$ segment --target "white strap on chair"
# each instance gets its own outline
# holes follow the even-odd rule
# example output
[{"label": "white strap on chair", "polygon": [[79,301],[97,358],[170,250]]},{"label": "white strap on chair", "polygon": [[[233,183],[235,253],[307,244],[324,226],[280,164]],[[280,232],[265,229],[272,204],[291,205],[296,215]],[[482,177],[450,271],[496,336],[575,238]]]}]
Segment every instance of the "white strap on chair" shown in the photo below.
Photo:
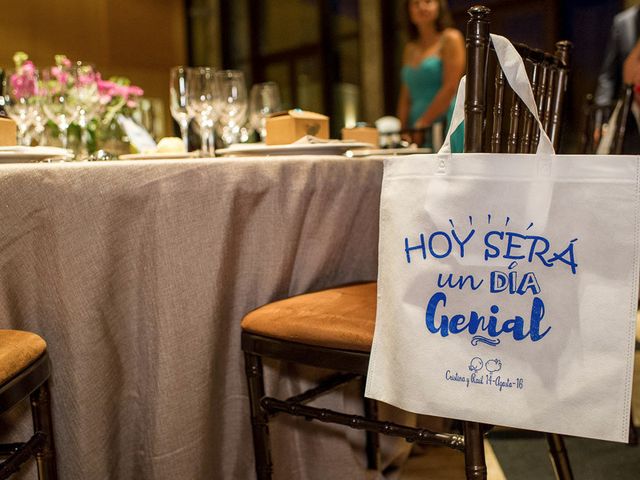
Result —
[{"label": "white strap on chair", "polygon": [[[509,85],[530,111],[535,119],[540,129],[540,138],[536,153],[554,155],[555,153],[552,143],[545,131],[539,118],[535,99],[523,60],[509,40],[499,35],[491,34],[490,36],[501,68]],[[464,121],[464,109],[466,77],[463,77],[460,82],[451,122],[444,142],[438,154],[451,155],[450,141],[452,132]]]}]

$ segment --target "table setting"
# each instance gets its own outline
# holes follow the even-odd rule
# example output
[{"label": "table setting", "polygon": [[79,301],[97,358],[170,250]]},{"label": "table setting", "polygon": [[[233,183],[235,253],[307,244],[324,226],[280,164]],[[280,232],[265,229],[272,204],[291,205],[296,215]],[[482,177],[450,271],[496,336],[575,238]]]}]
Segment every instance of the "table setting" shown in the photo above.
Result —
[{"label": "table setting", "polygon": [[[375,278],[378,206],[383,156],[355,157],[348,152],[377,150],[377,137],[358,137],[358,130],[377,135],[377,128],[360,125],[344,130],[341,139],[329,138],[329,118],[318,113],[284,108],[275,82],[247,87],[241,75],[212,69],[180,67],[170,75],[169,96],[181,136],[153,138],[134,114],[143,92],[123,79],[102,82],[96,67],[58,57],[54,80],[29,63],[26,57],[14,78],[29,87],[21,105],[26,124],[5,100],[5,109],[14,124],[14,144],[0,147],[0,181],[3,186],[0,244],[0,283],[4,292],[17,292],[14,302],[0,303],[4,327],[40,332],[47,341],[54,364],[51,381],[56,442],[87,460],[81,462],[59,455],[58,468],[61,478],[251,478],[253,465],[246,461],[246,441],[250,436],[239,346],[240,320],[245,312],[271,299],[326,286]],[[321,437],[309,431],[291,439],[283,422],[275,421],[273,437],[282,451],[311,450],[320,441],[341,460],[333,469],[334,478],[353,478],[363,469],[358,452],[360,439],[333,429]],[[303,468],[321,469],[324,455],[300,453],[279,464],[282,474]],[[297,390],[300,381],[277,367],[271,371],[283,390]],[[30,417],[19,411],[10,421],[18,434],[30,429]],[[357,402],[352,392],[339,392],[328,398],[328,406]],[[387,462],[408,452],[405,444],[387,444]],[[55,91],[63,97],[52,108],[44,92]],[[12,85],[10,71],[4,81],[3,99]],[[121,132],[111,137],[100,131],[103,125]],[[274,128],[287,138],[272,144]],[[88,98],[101,104],[96,108],[80,103]],[[314,252],[291,258],[290,251]],[[215,395],[201,385],[216,385]],[[203,439],[184,449],[192,438]]]},{"label": "table setting", "polygon": [[52,66],[37,67],[25,52],[16,52],[13,58],[14,68],[6,72],[2,85],[2,108],[7,117],[0,127],[5,133],[0,132],[0,159],[3,163],[129,160],[166,160],[244,156],[337,155],[352,157],[425,153],[425,149],[403,142],[394,130],[399,130],[399,124],[387,117],[380,119],[375,127],[360,123],[343,128],[340,139],[329,139],[329,117],[299,109],[284,109],[278,85],[272,81],[257,83],[248,88],[242,70],[220,70],[205,66],[196,67],[176,66],[169,71],[169,109],[180,136],[153,137],[143,122],[139,107],[145,91],[124,77],[103,78],[96,65],[78,60],[73,61],[64,55],[56,55]]}]

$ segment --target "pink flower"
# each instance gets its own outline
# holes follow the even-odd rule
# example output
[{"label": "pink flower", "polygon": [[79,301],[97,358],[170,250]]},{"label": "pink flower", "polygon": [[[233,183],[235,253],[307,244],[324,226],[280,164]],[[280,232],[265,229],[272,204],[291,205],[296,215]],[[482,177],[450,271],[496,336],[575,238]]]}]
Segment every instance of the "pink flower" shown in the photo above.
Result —
[{"label": "pink flower", "polygon": [[37,75],[35,67],[32,62],[27,60],[18,68],[16,72],[10,76],[10,83],[13,96],[17,98],[24,98],[32,96],[36,93],[37,87]]},{"label": "pink flower", "polygon": [[29,75],[35,75],[36,71],[36,70],[35,66],[31,60],[26,60],[21,66],[19,70],[23,73]]},{"label": "pink flower", "polygon": [[85,73],[87,74],[82,74],[78,75],[77,79],[76,84],[79,87],[83,87],[92,85],[97,82],[96,81],[96,74],[92,73]]},{"label": "pink flower", "polygon": [[58,82],[59,83],[63,85],[66,85],[69,79],[69,73],[66,71],[67,70],[57,66],[51,68],[51,72],[52,74]]},{"label": "pink flower", "polygon": [[128,95],[133,96],[142,96],[145,94],[144,93],[143,89],[137,86],[133,85],[132,84],[129,88]]},{"label": "pink flower", "polygon": [[105,104],[108,103],[115,98],[122,98],[128,107],[135,107],[135,99],[130,99],[130,97],[138,97],[143,95],[143,90],[137,86],[131,86],[122,84],[108,80],[103,80],[99,77],[97,81],[98,92],[101,98],[101,103]]}]

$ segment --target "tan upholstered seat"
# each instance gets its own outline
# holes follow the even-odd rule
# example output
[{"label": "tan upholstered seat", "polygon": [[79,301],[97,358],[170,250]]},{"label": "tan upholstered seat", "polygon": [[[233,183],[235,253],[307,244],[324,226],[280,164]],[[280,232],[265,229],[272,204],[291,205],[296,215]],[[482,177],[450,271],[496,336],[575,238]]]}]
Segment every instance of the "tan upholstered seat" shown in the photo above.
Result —
[{"label": "tan upholstered seat", "polygon": [[46,348],[46,343],[41,337],[34,333],[15,330],[0,330],[0,384],[2,384],[16,375],[42,355]]},{"label": "tan upholstered seat", "polygon": [[640,311],[638,311],[636,321],[636,342],[640,343]]},{"label": "tan upholstered seat", "polygon": [[299,343],[366,352],[370,351],[374,332],[376,307],[376,282],[348,286],[305,294],[275,302],[259,308],[246,315],[242,322],[243,330],[256,334]]}]

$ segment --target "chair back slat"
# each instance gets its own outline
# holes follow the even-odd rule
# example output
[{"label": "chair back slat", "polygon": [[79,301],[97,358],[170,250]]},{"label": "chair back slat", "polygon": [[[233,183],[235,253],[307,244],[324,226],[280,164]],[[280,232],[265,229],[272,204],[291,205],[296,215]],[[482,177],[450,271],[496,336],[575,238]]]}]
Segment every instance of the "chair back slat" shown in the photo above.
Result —
[{"label": "chair back slat", "polygon": [[[488,16],[491,10],[482,6],[469,8],[470,19],[467,25],[467,76],[465,110],[465,152],[485,152],[529,153],[536,150],[540,133],[533,116],[508,84],[495,57],[495,52],[490,44]],[[558,42],[554,55],[519,44],[514,45],[524,62],[532,87],[542,125],[557,150],[567,83],[570,42]]]},{"label": "chair back slat", "polygon": [[556,50],[555,55],[559,63],[556,74],[557,76],[556,87],[552,101],[551,114],[551,123],[549,127],[549,136],[555,149],[558,150],[560,135],[560,128],[562,124],[563,109],[568,83],[568,68],[570,56],[570,52],[572,47],[571,43],[567,41],[560,41],[556,43]]},{"label": "chair back slat", "polygon": [[553,98],[557,72],[553,65],[549,65],[548,70],[548,78],[546,91],[544,93],[543,100],[541,121],[544,128],[548,133],[551,121],[552,98]]},{"label": "chair back slat", "polygon": [[[532,114],[527,108],[524,115],[523,128],[518,149],[518,153],[529,153],[531,146],[534,131],[534,127],[538,128]],[[524,64],[530,67],[531,72],[530,75],[532,90],[535,98],[535,92],[537,91],[540,74],[540,70],[539,63],[530,58]]]},{"label": "chair back slat", "polygon": [[469,9],[470,20],[467,25],[466,45],[467,57],[467,73],[465,111],[464,152],[479,152],[483,150],[484,125],[486,109],[485,105],[487,60],[489,52],[489,23],[488,16],[491,10],[483,6],[476,6]]},{"label": "chair back slat", "polygon": [[504,74],[501,69],[497,68],[495,74],[495,91],[493,111],[493,118],[490,151],[494,153],[500,152],[501,148],[501,137],[502,121],[504,102],[504,85],[505,83]]},{"label": "chair back slat", "polygon": [[[538,107],[538,114],[542,122],[544,116],[544,108],[545,102],[544,102],[546,93],[550,79],[550,68],[548,64],[543,61],[540,66],[541,71],[540,80],[537,91],[535,93],[536,103]],[[535,151],[539,140],[540,133],[539,128],[535,128],[534,131],[533,140],[531,146],[531,151]]]},{"label": "chair back slat", "polygon": [[633,99],[633,85],[627,84],[623,86],[621,98],[622,102],[616,121],[616,129],[613,135],[613,138],[610,153],[615,154],[621,154],[623,149],[623,143],[626,130],[626,126]]},{"label": "chair back slat", "polygon": [[518,153],[518,140],[520,136],[519,128],[520,126],[520,117],[522,112],[526,109],[515,92],[511,89],[511,105],[509,123],[509,129],[507,145],[507,153]]}]

